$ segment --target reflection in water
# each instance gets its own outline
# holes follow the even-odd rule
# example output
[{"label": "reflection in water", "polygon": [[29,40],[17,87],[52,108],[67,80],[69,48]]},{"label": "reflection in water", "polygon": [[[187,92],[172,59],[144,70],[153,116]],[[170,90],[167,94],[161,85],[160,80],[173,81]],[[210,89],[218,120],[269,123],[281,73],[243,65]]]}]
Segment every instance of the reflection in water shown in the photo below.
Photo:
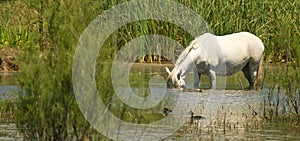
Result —
[{"label": "reflection in water", "polygon": [[[165,103],[161,105],[161,111],[157,111],[152,113],[146,113],[147,117],[154,119],[156,115],[161,117],[155,120],[161,120],[166,117],[162,116],[165,107],[167,107],[173,111],[167,117],[171,115],[188,115],[184,117],[185,123],[174,133],[173,133],[164,140],[243,140],[264,140],[268,139],[273,140],[299,140],[298,134],[300,130],[299,127],[291,128],[294,124],[290,122],[286,123],[267,122],[263,120],[264,113],[262,104],[268,96],[267,94],[262,94],[257,91],[229,90],[225,91],[222,96],[217,92],[219,91],[205,90],[202,93],[198,92],[183,92],[179,90],[168,89],[165,99]],[[152,128],[138,129],[127,128],[128,131],[118,131],[120,137],[128,136],[128,134],[133,134],[130,136],[139,135],[141,136],[135,138],[145,139],[148,140],[157,139],[156,137],[162,136],[174,131],[173,130],[165,128],[166,124],[165,123],[163,128],[154,130],[148,130]],[[196,114],[206,117],[205,119],[191,121],[189,113],[190,110]],[[176,96],[184,97],[184,104],[176,107]],[[169,126],[171,127],[178,122],[173,121],[169,121]],[[147,132],[147,134],[142,134],[139,132]],[[180,107],[184,107],[183,111]],[[214,104],[219,102],[221,104]]]},{"label": "reflection in water", "polygon": [[[121,137],[125,134],[135,138],[135,135],[141,135],[140,138],[151,140],[157,136],[161,136],[171,134],[164,140],[300,140],[299,134],[300,130],[298,125],[291,122],[279,121],[268,122],[262,119],[266,118],[271,119],[272,117],[264,114],[271,111],[264,111],[264,105],[274,109],[273,114],[277,111],[289,114],[288,110],[293,111],[293,108],[290,108],[291,104],[286,96],[285,92],[271,91],[265,88],[262,92],[254,91],[248,91],[240,90],[244,87],[240,85],[239,77],[241,73],[227,79],[227,85],[232,89],[239,89],[237,90],[226,90],[221,92],[208,90],[204,90],[200,92],[187,91],[185,92],[178,90],[168,89],[164,98],[156,110],[143,110],[142,117],[150,122],[144,124],[150,124],[164,119],[168,117],[179,115],[187,119],[181,119],[187,121],[174,133],[170,134],[173,130],[172,125],[177,122],[171,120],[164,123],[162,129],[151,130],[151,128],[146,129],[134,129],[130,127],[123,127],[121,131],[115,131]],[[146,91],[151,76],[158,75],[167,76],[164,73],[164,66],[146,68],[140,64],[137,69],[131,69],[130,82],[132,90],[137,96],[142,97],[150,93]],[[17,131],[14,123],[0,123],[0,140],[17,140],[22,138],[17,136]],[[19,87],[13,86],[0,86],[0,99],[16,98],[11,92],[17,91]],[[192,111],[197,115],[202,115],[206,119],[190,122],[188,111]],[[209,88],[209,83],[208,78],[203,77],[201,83],[201,88]],[[192,87],[193,79],[191,75],[186,78],[187,87]],[[166,106],[171,111],[168,116],[163,116],[163,111]],[[299,91],[295,99],[300,103]],[[181,97],[183,101],[177,102],[177,97]],[[149,134],[143,134],[146,130]],[[247,83],[245,79],[241,81]],[[119,140],[127,140],[121,138]],[[170,130],[167,129],[170,125]]]},{"label": "reflection in water", "polygon": [[[265,140],[299,140],[300,138],[297,134],[299,133],[300,129],[291,122],[282,123],[282,120],[280,123],[272,122],[267,122],[263,120],[263,109],[262,104],[267,95],[254,91],[230,90],[226,90],[225,94],[222,98],[222,104],[217,109],[217,113],[211,121],[208,126],[202,126],[204,120],[199,121],[191,123],[187,123],[177,132],[167,139],[191,140],[191,139],[196,140],[200,139],[203,140]],[[200,102],[195,106],[195,113],[205,116],[210,116],[211,112],[203,115],[203,109],[208,108]],[[203,95],[203,93],[198,93],[199,96]],[[185,93],[186,95],[190,95],[190,93]]]},{"label": "reflection in water", "polygon": [[[186,122],[178,131],[167,138],[166,140],[248,140],[300,140],[297,134],[300,132],[300,128],[290,121],[279,121],[277,124],[277,121],[268,122],[263,119],[271,119],[270,112],[266,110],[271,107],[276,111],[276,105],[278,105],[278,111],[284,111],[288,114],[291,114],[287,110],[290,105],[285,103],[289,100],[284,91],[277,93],[275,89],[270,93],[267,86],[271,86],[268,77],[273,77],[266,75],[265,88],[262,92],[256,91],[246,91],[242,89],[247,88],[247,82],[241,72],[230,77],[227,77],[226,81],[227,89],[220,95],[209,90],[205,90],[202,92],[171,90],[169,89],[166,95],[168,99],[165,106],[173,110],[172,114],[187,114],[191,110],[198,115],[202,115],[205,117],[209,117],[205,120],[201,120],[196,122]],[[132,86],[142,86],[143,88],[147,87],[147,83],[143,85],[136,85],[142,78],[146,83],[152,74],[165,76],[163,67],[144,67],[136,68],[131,70],[135,75],[131,75],[131,80]],[[176,95],[183,95],[191,101],[186,101],[185,104],[190,108],[185,112],[179,112],[173,109],[176,102],[169,100]],[[201,80],[200,88],[209,88],[209,78],[204,76]],[[193,88],[193,75],[189,74],[185,80],[188,88]],[[297,103],[300,103],[299,93],[296,99],[298,99]],[[196,101],[198,101],[193,105],[189,103]],[[208,100],[207,96],[211,96],[210,100]],[[189,99],[188,96],[195,97]],[[155,131],[158,132],[167,132],[165,131]],[[279,98],[281,102],[277,102]],[[289,109],[294,112],[292,108]],[[139,80],[136,83],[135,80]]]},{"label": "reflection in water", "polygon": [[17,128],[14,123],[0,123],[0,140],[2,140],[6,141],[11,140],[15,141],[20,140],[20,141],[22,140],[22,136],[19,134],[18,133]]}]

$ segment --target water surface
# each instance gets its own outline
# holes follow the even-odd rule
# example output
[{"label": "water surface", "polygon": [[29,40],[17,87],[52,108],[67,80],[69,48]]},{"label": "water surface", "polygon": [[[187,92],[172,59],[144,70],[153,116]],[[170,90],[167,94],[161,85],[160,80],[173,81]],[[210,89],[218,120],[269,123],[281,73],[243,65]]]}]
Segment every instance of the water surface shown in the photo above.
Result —
[{"label": "water surface", "polygon": [[[126,130],[116,131],[122,141],[131,138],[121,138],[130,136],[148,140],[153,140],[160,136],[167,135],[163,140],[300,140],[300,129],[299,124],[292,121],[287,121],[265,120],[265,114],[269,112],[264,109],[278,104],[278,111],[283,112],[285,108],[285,114],[290,114],[293,110],[290,103],[287,103],[289,100],[284,91],[269,91],[272,85],[270,76],[266,76],[265,88],[261,91],[248,90],[244,90],[248,84],[242,73],[239,73],[222,80],[226,83],[227,88],[216,91],[208,90],[209,86],[208,76],[202,76],[200,85],[204,92],[184,92],[177,89],[168,89],[161,103],[153,110],[144,110],[142,116],[149,122],[145,124],[151,124],[162,120],[168,117],[162,116],[162,111],[164,107],[174,110],[169,116],[180,116],[183,124],[174,132],[171,130],[176,121],[163,122],[165,126],[170,127],[170,130],[163,128],[156,130],[148,130],[148,134],[143,134],[144,130],[127,128]],[[165,65],[135,65],[131,70],[129,77],[131,88],[138,96],[143,96],[147,90],[147,95],[151,93],[148,88],[149,82],[152,76],[160,75],[166,78],[167,75],[164,69]],[[14,75],[0,75],[0,99],[4,100],[16,98],[19,88],[16,83]],[[0,140],[18,140],[22,139],[14,123],[0,122]],[[192,110],[195,114],[204,116],[207,119],[190,122],[188,112]],[[191,89],[193,82],[193,75],[189,74],[186,79],[187,86]],[[300,98],[299,93],[296,97],[298,104]]]}]

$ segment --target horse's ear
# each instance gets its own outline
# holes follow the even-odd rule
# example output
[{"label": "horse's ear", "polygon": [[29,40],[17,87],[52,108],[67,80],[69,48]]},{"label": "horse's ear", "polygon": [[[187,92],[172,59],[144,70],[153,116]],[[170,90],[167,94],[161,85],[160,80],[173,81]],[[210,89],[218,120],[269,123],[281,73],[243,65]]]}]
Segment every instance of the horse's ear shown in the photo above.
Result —
[{"label": "horse's ear", "polygon": [[168,67],[165,67],[167,73],[170,75],[171,73]]}]

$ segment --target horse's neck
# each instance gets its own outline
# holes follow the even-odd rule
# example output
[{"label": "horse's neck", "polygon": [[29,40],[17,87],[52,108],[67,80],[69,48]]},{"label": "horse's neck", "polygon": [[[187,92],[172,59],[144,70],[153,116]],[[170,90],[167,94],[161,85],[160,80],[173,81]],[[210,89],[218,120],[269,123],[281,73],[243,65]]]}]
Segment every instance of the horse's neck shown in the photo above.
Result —
[{"label": "horse's neck", "polygon": [[178,75],[179,72],[181,74],[179,75],[183,78],[185,78],[186,75],[191,71],[194,66],[195,68],[194,62],[190,59],[186,59],[176,66],[174,67],[176,68],[174,68]]},{"label": "horse's neck", "polygon": [[[217,61],[218,58],[215,52],[216,52],[216,45],[218,49],[218,44],[215,38],[215,35],[213,35],[209,33],[208,33],[198,37],[190,43],[190,44],[182,53],[179,57],[175,65],[177,72],[181,72],[180,76],[185,77],[195,66],[195,62],[197,59],[197,62],[209,62],[209,56]],[[211,46],[211,43],[214,43],[212,47],[207,48],[209,46]],[[203,48],[203,46],[206,47],[206,48]]]}]

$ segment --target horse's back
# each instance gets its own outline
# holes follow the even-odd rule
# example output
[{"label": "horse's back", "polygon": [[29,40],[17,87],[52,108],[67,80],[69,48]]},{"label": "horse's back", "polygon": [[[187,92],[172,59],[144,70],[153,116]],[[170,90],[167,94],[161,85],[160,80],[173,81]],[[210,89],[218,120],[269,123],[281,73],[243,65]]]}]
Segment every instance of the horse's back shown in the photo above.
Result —
[{"label": "horse's back", "polygon": [[263,54],[264,48],[264,47],[261,40],[256,36],[248,32],[240,32],[222,36],[215,36],[217,41],[219,45],[218,49],[222,52],[222,55],[220,59],[221,60],[226,64],[227,70],[226,74],[222,74],[222,72],[215,72],[219,75],[231,75],[237,72],[242,68],[244,68],[247,64],[249,62],[259,63],[260,60]]},{"label": "horse's back", "polygon": [[224,53],[224,55],[231,54],[235,54],[240,56],[244,56],[240,58],[251,57],[256,59],[260,59],[264,51],[264,46],[260,38],[259,38],[253,34],[248,32],[238,32],[240,33],[235,33],[227,35],[221,36],[216,36],[216,38],[219,43],[220,48]]}]

